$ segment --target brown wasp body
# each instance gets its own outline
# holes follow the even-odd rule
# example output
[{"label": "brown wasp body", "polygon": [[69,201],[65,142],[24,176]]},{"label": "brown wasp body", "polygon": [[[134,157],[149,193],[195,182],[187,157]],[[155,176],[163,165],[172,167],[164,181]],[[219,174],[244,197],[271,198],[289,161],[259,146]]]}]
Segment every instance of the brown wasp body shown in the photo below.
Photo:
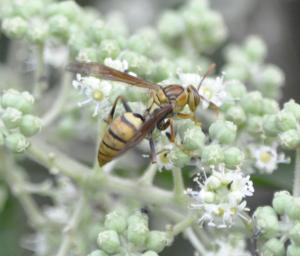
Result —
[{"label": "brown wasp body", "polygon": [[[124,72],[119,71],[101,64],[93,63],[82,63],[80,62],[69,65],[68,70],[74,72],[99,77],[106,80],[116,81],[126,83],[135,86],[150,89],[151,93],[150,105],[143,116],[132,112],[129,107],[124,98],[120,96],[116,99],[109,116],[108,121],[109,126],[107,131],[104,135],[100,144],[98,154],[98,159],[101,166],[122,154],[139,143],[142,139],[147,137],[150,142],[152,161],[155,157],[154,146],[151,135],[153,130],[156,126],[161,130],[171,127],[170,141],[174,141],[175,137],[172,120],[172,117],[175,115],[181,118],[194,118],[195,111],[201,100],[205,100],[199,94],[197,89],[192,84],[186,88],[180,85],[174,84],[163,87],[157,84],[149,82]],[[121,100],[126,112],[113,120],[116,105],[119,100]],[[180,113],[187,104],[192,112],[191,114]]]}]

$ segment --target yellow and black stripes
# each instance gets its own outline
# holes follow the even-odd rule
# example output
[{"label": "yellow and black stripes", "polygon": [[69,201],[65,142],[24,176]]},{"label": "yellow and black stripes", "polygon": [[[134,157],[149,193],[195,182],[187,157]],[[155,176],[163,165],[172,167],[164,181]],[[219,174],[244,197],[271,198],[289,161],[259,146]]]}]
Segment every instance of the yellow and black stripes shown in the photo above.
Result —
[{"label": "yellow and black stripes", "polygon": [[143,123],[144,122],[143,117],[139,115],[134,113],[127,112],[113,120],[109,127],[107,131],[104,135],[98,151],[98,158],[100,166],[105,164],[110,161],[118,155],[120,151],[124,149],[126,145],[130,140],[136,133]]}]

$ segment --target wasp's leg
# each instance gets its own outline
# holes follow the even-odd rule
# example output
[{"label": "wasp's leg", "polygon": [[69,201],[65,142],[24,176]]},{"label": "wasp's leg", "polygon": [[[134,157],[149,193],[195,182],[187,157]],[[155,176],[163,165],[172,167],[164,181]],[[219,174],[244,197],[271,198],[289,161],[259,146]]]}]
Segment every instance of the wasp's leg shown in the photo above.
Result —
[{"label": "wasp's leg", "polygon": [[114,102],[108,117],[105,121],[109,124],[112,122],[116,108],[118,102],[121,100],[121,102],[126,112],[132,112],[132,111],[126,100],[123,96],[121,96],[121,95],[117,97]]},{"label": "wasp's leg", "polygon": [[157,124],[157,128],[162,131],[166,130],[170,125],[170,119],[165,119],[163,120]]},{"label": "wasp's leg", "polygon": [[151,161],[152,163],[156,163],[157,162],[156,159],[156,151],[155,146],[152,135],[151,133],[149,140],[150,149],[151,153]]}]

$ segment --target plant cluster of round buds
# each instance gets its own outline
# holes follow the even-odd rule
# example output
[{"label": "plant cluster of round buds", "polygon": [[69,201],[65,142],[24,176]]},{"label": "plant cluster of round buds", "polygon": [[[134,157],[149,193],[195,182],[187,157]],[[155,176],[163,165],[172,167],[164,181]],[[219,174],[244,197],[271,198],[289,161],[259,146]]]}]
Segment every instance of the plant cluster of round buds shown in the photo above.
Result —
[{"label": "plant cluster of round buds", "polygon": [[195,190],[189,188],[186,192],[191,198],[190,208],[197,211],[200,216],[199,223],[206,223],[210,226],[221,228],[231,227],[238,217],[245,218],[245,211],[247,211],[245,197],[252,196],[254,191],[253,185],[249,176],[244,176],[242,172],[238,169],[233,170],[225,168],[224,165],[212,166],[210,170],[211,174],[207,177],[203,167],[204,177],[199,176],[194,179],[199,187]]},{"label": "plant cluster of round buds", "polygon": [[226,240],[224,239],[218,239],[216,240],[217,248],[214,250],[206,252],[206,254],[204,255],[211,256],[250,256],[251,254],[250,252],[246,250],[246,245],[245,241],[241,235],[237,234],[230,234]]},{"label": "plant cluster of round buds", "polygon": [[42,124],[41,120],[37,117],[32,114],[34,102],[34,98],[30,93],[26,92],[20,92],[16,90],[12,89],[8,89],[1,94],[0,101],[0,145],[4,145],[8,148],[14,152],[23,152],[30,144],[27,138],[33,136],[41,130]]},{"label": "plant cluster of round buds", "polygon": [[110,213],[106,216],[104,224],[105,229],[98,234],[97,242],[100,249],[93,252],[88,256],[121,255],[157,256],[168,244],[169,240],[166,233],[161,231],[150,231],[148,225],[148,216],[140,212],[137,212],[130,216],[129,216],[121,211],[115,211]]},{"label": "plant cluster of round buds", "polygon": [[214,50],[223,42],[227,35],[227,33],[222,16],[218,13],[211,10],[206,0],[192,0],[177,11],[169,11],[163,14],[158,23],[158,30],[163,40],[169,45],[177,48],[179,44],[184,41],[188,41],[198,52],[208,52]]},{"label": "plant cluster of round buds", "polygon": [[286,157],[284,153],[280,153],[279,154],[278,149],[276,144],[270,145],[258,145],[254,144],[256,145],[250,145],[249,147],[249,151],[250,157],[253,161],[253,166],[261,172],[259,173],[269,174],[273,173],[278,167],[278,164],[285,163],[287,164],[290,163],[290,158]]},{"label": "plant cluster of round buds", "polygon": [[282,255],[294,256],[299,255],[300,251],[300,197],[293,197],[288,191],[281,191],[275,193],[272,203],[272,206],[265,206],[257,208],[253,216],[261,243],[258,251],[263,255],[269,255],[284,256]]},{"label": "plant cluster of round buds", "polygon": [[225,68],[227,78],[237,79],[243,82],[248,82],[255,90],[260,90],[263,95],[267,97],[277,99],[281,93],[280,88],[284,82],[284,76],[282,71],[277,67],[273,65],[263,63],[265,59],[267,52],[265,43],[257,36],[250,36],[246,40],[242,46],[232,45],[228,47],[225,51],[225,57],[227,61],[227,64]]}]

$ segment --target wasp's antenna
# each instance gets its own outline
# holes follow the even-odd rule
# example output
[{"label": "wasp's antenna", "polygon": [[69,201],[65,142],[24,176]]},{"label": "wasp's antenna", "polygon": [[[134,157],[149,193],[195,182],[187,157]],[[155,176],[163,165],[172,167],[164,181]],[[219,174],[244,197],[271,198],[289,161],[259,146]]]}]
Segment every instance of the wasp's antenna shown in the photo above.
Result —
[{"label": "wasp's antenna", "polygon": [[207,71],[202,78],[198,85],[197,90],[199,91],[200,88],[203,82],[206,78],[208,76],[213,72],[216,67],[216,64],[214,63],[209,66]]}]

